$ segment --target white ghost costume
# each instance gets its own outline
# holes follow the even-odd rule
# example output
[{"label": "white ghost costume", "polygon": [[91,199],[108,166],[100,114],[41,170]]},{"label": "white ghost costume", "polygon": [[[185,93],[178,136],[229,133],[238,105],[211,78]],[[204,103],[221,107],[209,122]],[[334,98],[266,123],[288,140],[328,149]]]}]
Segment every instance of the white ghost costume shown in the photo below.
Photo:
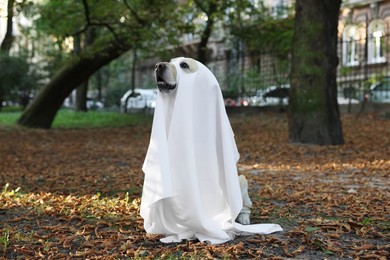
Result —
[{"label": "white ghost costume", "polygon": [[217,80],[209,69],[201,63],[196,61],[198,68],[196,72],[190,73],[183,71],[180,67],[180,62],[185,58],[177,58],[170,61],[175,65],[177,72],[177,88],[169,93],[159,92],[157,97],[150,142],[143,167],[145,175],[140,213],[144,221],[144,226],[147,233],[167,235],[161,242],[179,242],[183,239],[205,241],[212,244],[220,244],[233,239],[235,235],[260,234],[267,234],[283,230],[278,224],[241,225],[235,221],[243,206],[236,164],[239,156],[230,122],[227,116],[220,87]]}]

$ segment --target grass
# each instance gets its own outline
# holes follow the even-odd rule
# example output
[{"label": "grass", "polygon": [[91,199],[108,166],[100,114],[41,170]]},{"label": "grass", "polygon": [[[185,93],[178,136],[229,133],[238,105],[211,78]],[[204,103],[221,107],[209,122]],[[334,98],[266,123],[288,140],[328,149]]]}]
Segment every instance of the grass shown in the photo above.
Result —
[{"label": "grass", "polygon": [[[140,114],[123,114],[115,112],[92,111],[84,112],[76,112],[71,110],[67,110],[63,109],[58,112],[56,116],[52,125],[53,128],[89,128],[112,127],[119,127],[137,124],[151,121],[152,116],[139,113]],[[21,114],[20,110],[19,112],[0,112],[0,127],[2,126],[11,127],[16,126],[16,123]]]},{"label": "grass", "polygon": [[2,245],[3,257],[5,253],[9,243],[9,236],[10,232],[9,229],[5,229],[3,236],[0,236],[0,244]]},{"label": "grass", "polygon": [[11,126],[16,125],[16,122],[19,117],[21,114],[21,112],[1,112],[0,115],[0,126]]}]

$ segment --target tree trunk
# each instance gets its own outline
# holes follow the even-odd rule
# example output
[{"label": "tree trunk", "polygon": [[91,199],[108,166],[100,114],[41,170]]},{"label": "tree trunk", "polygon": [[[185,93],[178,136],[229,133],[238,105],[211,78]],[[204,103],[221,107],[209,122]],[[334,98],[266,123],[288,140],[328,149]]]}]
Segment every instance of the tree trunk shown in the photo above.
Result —
[{"label": "tree trunk", "polygon": [[[87,99],[89,83],[89,78],[87,78],[82,84],[77,87],[76,91],[76,95],[75,110],[84,112],[88,111],[87,104]],[[82,50],[84,47],[85,48],[90,45],[94,41],[95,35],[94,30],[90,28],[86,31],[85,37],[84,44],[82,48],[81,40],[81,36],[80,35],[76,35],[72,38],[74,38],[74,53],[79,56]]]},{"label": "tree trunk", "polygon": [[97,95],[97,99],[98,101],[102,101],[102,72],[101,70],[100,70],[95,73],[96,77],[96,85],[98,93]]},{"label": "tree trunk", "polygon": [[75,61],[71,62],[66,65],[57,73],[40,93],[36,97],[19,118],[18,123],[23,126],[37,128],[50,128],[56,114],[65,99],[72,91],[74,89],[88,78],[95,72],[102,67],[118,57],[129,49],[130,47],[123,48],[115,44],[112,44],[104,50],[99,51],[94,55],[89,55],[79,58]]},{"label": "tree trunk", "polygon": [[288,117],[289,125],[289,138],[291,142],[327,145],[338,145],[344,143],[339,109],[337,99],[336,69],[338,64],[337,51],[337,30],[339,13],[341,0],[296,0],[295,26],[292,49],[291,86]]},{"label": "tree trunk", "polygon": [[7,7],[7,30],[5,35],[3,39],[1,44],[0,49],[2,53],[8,54],[12,46],[13,40],[14,40],[13,33],[13,22],[14,10],[14,6],[15,0],[8,0]]},{"label": "tree trunk", "polygon": [[[7,7],[7,23],[6,32],[0,46],[0,59],[1,59],[3,55],[9,55],[9,52],[12,46],[13,40],[14,42],[13,31],[13,26],[14,6],[15,0],[8,0]],[[4,98],[3,88],[4,87],[0,86],[0,111],[2,110]]]},{"label": "tree trunk", "polygon": [[[88,81],[88,80],[88,79],[82,83],[76,89],[76,97],[74,103],[74,107],[76,111],[81,111],[86,112],[87,110],[86,102],[87,102]],[[73,43],[74,49],[74,55],[79,56],[81,52],[81,37],[80,35],[76,35],[73,37],[74,41],[74,45]]]},{"label": "tree trunk", "polygon": [[75,110],[79,112],[86,112],[88,111],[87,104],[87,97],[89,81],[87,78],[82,84],[77,87],[76,91],[76,95]]},{"label": "tree trunk", "polygon": [[[199,45],[198,43],[197,50],[197,60],[204,64],[206,64],[208,60],[207,56],[209,56],[207,45],[212,32],[215,21],[214,15],[217,11],[218,6],[215,0],[208,3],[207,11],[205,8],[201,8],[206,14],[208,18],[206,24],[206,26],[201,35]],[[199,7],[201,7],[201,4],[198,4]]]}]

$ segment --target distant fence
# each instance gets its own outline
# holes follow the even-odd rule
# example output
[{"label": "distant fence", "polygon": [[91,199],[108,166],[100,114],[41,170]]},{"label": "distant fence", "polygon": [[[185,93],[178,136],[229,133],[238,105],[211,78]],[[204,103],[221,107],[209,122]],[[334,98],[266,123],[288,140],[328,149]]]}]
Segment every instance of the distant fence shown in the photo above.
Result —
[{"label": "distant fence", "polygon": [[[290,54],[282,55],[270,52],[259,52],[248,54],[238,53],[221,56],[213,59],[206,64],[218,79],[222,89],[226,91],[232,91],[239,95],[253,95],[257,89],[264,89],[271,86],[277,86],[289,84],[290,60]],[[389,35],[384,35],[375,44],[382,44],[381,47],[374,50],[369,50],[375,46],[367,44],[373,39],[367,38],[348,41],[339,40],[337,53],[339,58],[339,65],[337,69],[338,97],[359,99],[361,101],[368,90],[370,86],[385,79],[390,76],[390,52]],[[154,87],[154,80],[153,76],[154,64],[137,68],[138,80],[137,87]]]},{"label": "distant fence", "polygon": [[289,82],[288,77],[290,69],[290,61],[288,57],[282,59],[272,52],[262,52],[260,53],[253,53],[249,55],[238,54],[219,58],[210,61],[207,65],[217,78],[219,81],[222,89],[227,90],[235,91],[241,95],[253,95],[257,89],[264,89],[271,86],[280,86]]},{"label": "distant fence", "polygon": [[[338,47],[339,66],[337,72],[337,77],[339,96],[350,96],[358,99],[362,99],[369,92],[369,88],[382,82],[386,82],[386,78],[389,78],[390,74],[390,60],[389,35],[384,35],[380,37],[374,38],[374,36],[348,40],[339,40]],[[388,90],[382,88],[376,90],[380,95],[384,97],[390,93],[390,88],[384,83],[384,87]]]}]

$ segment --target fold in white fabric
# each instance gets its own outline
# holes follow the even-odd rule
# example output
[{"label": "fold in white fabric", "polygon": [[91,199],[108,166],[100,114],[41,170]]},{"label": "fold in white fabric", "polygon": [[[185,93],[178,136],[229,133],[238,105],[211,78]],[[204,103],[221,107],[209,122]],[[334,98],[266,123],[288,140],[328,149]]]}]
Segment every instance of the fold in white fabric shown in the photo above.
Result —
[{"label": "fold in white fabric", "polygon": [[242,225],[234,222],[243,205],[236,165],[239,157],[232,129],[225,110],[224,103],[220,87],[215,77],[207,67],[196,61],[198,68],[196,72],[190,73],[182,70],[180,63],[186,58],[177,58],[170,61],[175,65],[177,72],[177,86],[175,90],[169,93],[159,92],[157,97],[150,142],[143,167],[145,175],[141,206],[141,215],[144,220],[144,226],[147,233],[167,235],[161,241],[165,243],[196,239],[214,244],[223,243],[233,239],[235,235],[256,234],[266,234],[283,230],[278,224]]}]

